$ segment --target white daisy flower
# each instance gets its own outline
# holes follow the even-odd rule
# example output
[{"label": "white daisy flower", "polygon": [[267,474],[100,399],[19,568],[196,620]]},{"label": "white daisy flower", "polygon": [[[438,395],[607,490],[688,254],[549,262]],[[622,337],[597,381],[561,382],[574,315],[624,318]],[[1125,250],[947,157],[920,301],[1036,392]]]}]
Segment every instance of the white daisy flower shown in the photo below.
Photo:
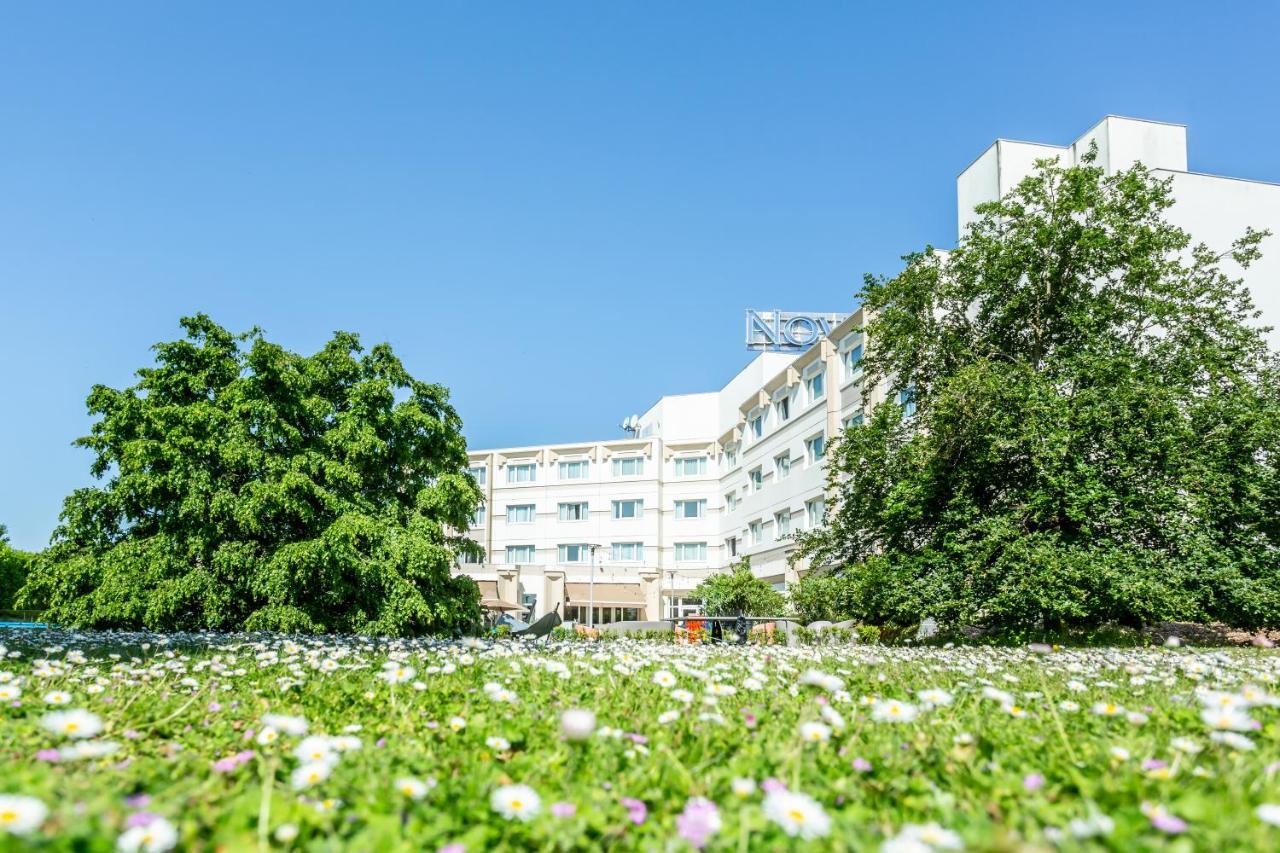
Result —
[{"label": "white daisy flower", "polygon": [[0,794],[0,831],[16,835],[27,835],[37,830],[48,816],[49,808],[40,800],[30,796],[11,794]]},{"label": "white daisy flower", "polygon": [[127,829],[117,840],[117,849],[126,853],[133,853],[133,851],[145,851],[145,853],[161,853],[169,850],[176,846],[178,839],[177,829],[168,821],[157,817],[143,826],[137,826]]},{"label": "white daisy flower", "polygon": [[768,819],[779,826],[788,836],[811,840],[824,837],[830,833],[831,820],[821,805],[811,797],[801,793],[784,790],[777,790],[768,794],[763,801],[763,811]]},{"label": "white daisy flower", "polygon": [[507,819],[526,822],[534,818],[541,811],[541,799],[531,787],[521,784],[503,785],[492,792],[490,800],[492,809]]},{"label": "white daisy flower", "polygon": [[65,737],[78,739],[94,737],[103,730],[102,719],[95,714],[85,710],[77,709],[73,710],[51,712],[43,716],[40,721],[41,726],[51,733]]}]

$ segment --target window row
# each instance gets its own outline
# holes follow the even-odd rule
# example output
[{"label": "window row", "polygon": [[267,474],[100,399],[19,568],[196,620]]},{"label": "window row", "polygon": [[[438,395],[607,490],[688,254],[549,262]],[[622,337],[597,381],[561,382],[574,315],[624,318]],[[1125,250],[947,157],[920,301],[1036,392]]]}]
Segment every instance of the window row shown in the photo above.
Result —
[{"label": "window row", "polygon": [[[645,558],[645,545],[641,542],[613,542],[609,548],[609,559],[614,562],[643,562]],[[557,545],[557,562],[563,564],[590,563],[592,546],[585,543],[570,543]],[[676,562],[705,562],[707,558],[707,542],[678,542],[673,545]],[[508,545],[505,550],[506,564],[532,564],[536,562],[536,547],[532,545]]]},{"label": "window row", "polygon": [[[673,461],[673,477],[704,476],[708,473],[708,456],[677,456]],[[630,477],[643,476],[645,469],[645,457],[641,456],[614,457],[610,462],[610,470],[613,477]],[[534,462],[509,463],[506,467],[506,482],[510,484],[537,483],[539,464]],[[565,460],[557,463],[558,480],[563,481],[588,480],[590,476],[590,460]],[[479,486],[487,485],[487,471],[485,465],[468,469]]]},{"label": "window row", "polygon": [[[618,520],[638,519],[644,516],[644,499],[621,499],[611,501],[611,517]],[[674,516],[678,519],[692,519],[706,517],[707,499],[683,499],[674,501]],[[511,524],[527,524],[536,522],[536,503],[522,504],[507,504],[506,509],[506,523]],[[587,521],[589,514],[589,502],[559,502],[557,513],[558,521]],[[485,506],[480,506],[473,520],[473,526],[483,526],[485,518]]]},{"label": "window row", "polygon": [[[747,543],[754,546],[770,541],[780,541],[790,536],[800,529],[793,527],[793,513],[788,509],[774,514],[771,524],[762,518],[750,521],[747,527]],[[822,526],[825,516],[825,501],[821,498],[817,498],[805,503],[805,513],[808,529],[814,529]],[[739,553],[739,537],[735,536],[725,540],[729,558],[737,557]],[[767,529],[772,526],[771,537]]]}]

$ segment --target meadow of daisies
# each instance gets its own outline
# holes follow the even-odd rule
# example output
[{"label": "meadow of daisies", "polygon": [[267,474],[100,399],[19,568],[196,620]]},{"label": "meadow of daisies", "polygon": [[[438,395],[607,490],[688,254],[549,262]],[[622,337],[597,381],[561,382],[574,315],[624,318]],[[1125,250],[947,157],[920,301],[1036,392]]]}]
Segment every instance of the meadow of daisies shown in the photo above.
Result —
[{"label": "meadow of daisies", "polygon": [[410,850],[731,849],[935,850],[952,849],[1276,849],[1280,844],[1280,659],[1271,650],[807,647],[714,647],[628,640],[591,643],[445,642],[226,635],[174,636],[12,631],[0,633],[0,848],[103,850],[402,849]]}]

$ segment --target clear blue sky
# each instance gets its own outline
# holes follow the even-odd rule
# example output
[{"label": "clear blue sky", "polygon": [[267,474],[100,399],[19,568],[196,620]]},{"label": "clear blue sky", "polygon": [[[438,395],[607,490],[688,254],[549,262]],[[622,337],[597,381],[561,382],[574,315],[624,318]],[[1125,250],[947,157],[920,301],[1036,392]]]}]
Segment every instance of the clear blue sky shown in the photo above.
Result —
[{"label": "clear blue sky", "polygon": [[606,437],[662,394],[715,389],[743,364],[743,308],[850,310],[863,272],[893,273],[905,251],[955,242],[954,176],[996,136],[1067,143],[1107,112],[1188,123],[1192,169],[1280,181],[1280,73],[1276,58],[1277,4],[1183,3],[613,3],[186,3],[5,4],[0,21],[0,516],[19,547],[45,545],[66,492],[89,482],[87,453],[69,445],[89,428],[83,399],[92,384],[127,385],[155,342],[176,337],[178,316],[202,309],[236,331],[257,324],[288,347],[311,352],[339,327],[393,345],[415,375],[450,386],[473,447]]}]

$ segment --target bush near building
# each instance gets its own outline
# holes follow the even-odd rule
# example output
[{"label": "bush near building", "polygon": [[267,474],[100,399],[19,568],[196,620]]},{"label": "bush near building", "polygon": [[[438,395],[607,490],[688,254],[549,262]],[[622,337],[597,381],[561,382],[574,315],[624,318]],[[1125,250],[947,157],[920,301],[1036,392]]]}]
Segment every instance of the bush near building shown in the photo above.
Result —
[{"label": "bush near building", "polygon": [[47,618],[61,625],[104,628],[231,629],[394,634],[453,633],[477,621],[479,592],[473,581],[450,576],[457,554],[478,547],[449,531],[466,530],[481,496],[469,475],[460,419],[448,402],[447,389],[412,378],[386,344],[364,351],[356,335],[339,331],[316,355],[302,356],[269,341],[257,330],[235,336],[203,314],[181,320],[186,338],[156,345],[156,364],[138,371],[138,383],[122,391],[97,385],[88,397],[89,412],[99,418],[79,444],[94,453],[91,472],[105,484],[77,490],[66,499],[52,546],[36,559],[17,606],[48,605]]},{"label": "bush near building", "polygon": [[979,207],[980,216],[955,251],[912,254],[903,272],[891,279],[868,278],[861,296],[869,315],[866,387],[885,378],[892,392],[862,427],[849,428],[829,453],[827,524],[800,537],[800,555],[842,579],[840,616],[885,625],[911,625],[930,615],[945,625],[1074,627],[1112,622],[1130,626],[1166,620],[1213,621],[1249,626],[1280,624],[1280,375],[1247,291],[1236,274],[1257,258],[1261,233],[1249,231],[1230,246],[1198,246],[1163,217],[1172,202],[1169,183],[1154,179],[1141,165],[1107,176],[1088,159],[1072,168],[1045,161],[1007,197]]}]

